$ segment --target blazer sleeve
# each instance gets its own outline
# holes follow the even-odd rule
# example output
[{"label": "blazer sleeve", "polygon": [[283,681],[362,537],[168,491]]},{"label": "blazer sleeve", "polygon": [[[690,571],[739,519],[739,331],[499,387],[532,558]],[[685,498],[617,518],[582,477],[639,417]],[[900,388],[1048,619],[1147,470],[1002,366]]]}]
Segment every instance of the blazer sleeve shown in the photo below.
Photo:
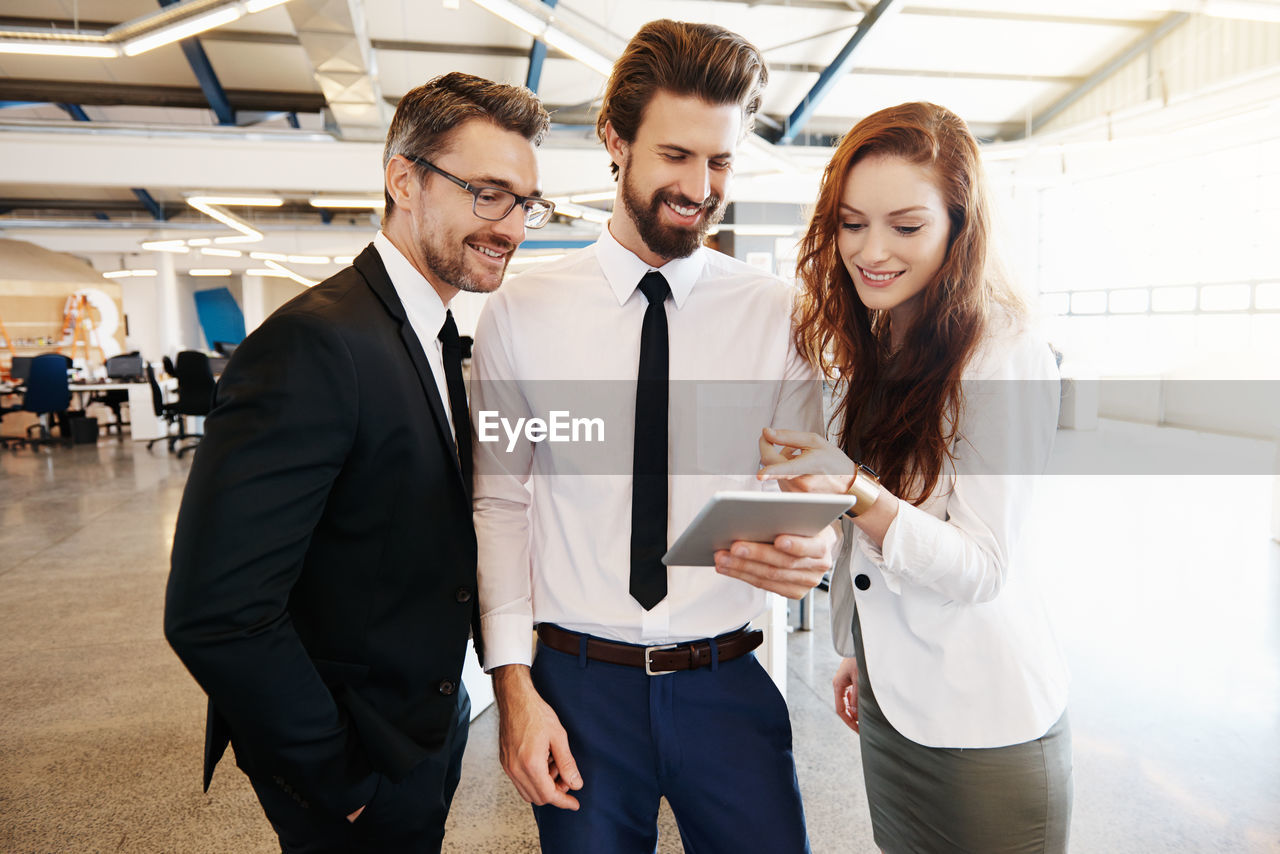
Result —
[{"label": "blazer sleeve", "polygon": [[333,812],[345,815],[369,801],[378,780],[363,761],[353,761],[353,735],[292,625],[288,607],[290,593],[302,572],[309,541],[357,433],[359,381],[351,355],[339,332],[313,316],[289,313],[272,317],[239,347],[222,379],[186,484],[175,532],[165,611],[165,636],[229,725],[241,766],[285,778],[298,790]]},{"label": "blazer sleeve", "polygon": [[995,600],[1015,567],[1014,556],[1031,509],[1037,484],[1048,463],[1056,430],[1060,392],[1057,369],[1048,346],[1037,334],[1025,333],[991,346],[981,369],[965,382],[965,408],[955,452],[953,488],[944,498],[946,515],[942,518],[902,501],[880,549],[861,531],[856,533],[859,548],[883,574],[889,590],[900,592],[902,583],[928,588],[958,603],[975,604]]}]

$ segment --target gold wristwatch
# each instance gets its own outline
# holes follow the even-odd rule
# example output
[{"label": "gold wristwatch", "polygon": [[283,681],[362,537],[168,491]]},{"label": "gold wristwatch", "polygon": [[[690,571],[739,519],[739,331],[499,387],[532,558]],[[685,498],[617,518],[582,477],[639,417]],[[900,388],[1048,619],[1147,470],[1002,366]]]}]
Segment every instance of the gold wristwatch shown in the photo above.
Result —
[{"label": "gold wristwatch", "polygon": [[853,507],[846,511],[844,515],[853,518],[858,516],[867,511],[875,503],[879,496],[881,487],[877,476],[873,470],[858,462],[853,480],[845,493],[855,497],[856,501]]}]

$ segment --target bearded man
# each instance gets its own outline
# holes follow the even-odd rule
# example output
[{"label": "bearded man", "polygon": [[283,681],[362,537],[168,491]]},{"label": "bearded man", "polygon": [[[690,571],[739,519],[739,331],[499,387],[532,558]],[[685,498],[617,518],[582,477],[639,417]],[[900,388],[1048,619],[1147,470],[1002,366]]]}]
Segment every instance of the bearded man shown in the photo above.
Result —
[{"label": "bearded man", "polygon": [[[832,530],[815,537],[781,537],[774,543],[737,543],[712,566],[666,568],[661,559],[669,544],[717,489],[758,489],[759,427],[821,430],[820,385],[791,342],[791,287],[774,276],[702,246],[705,235],[723,216],[737,149],[759,107],[767,69],[756,47],[720,27],[663,20],[648,23],[633,37],[610,76],[597,128],[619,178],[612,218],[597,243],[517,277],[487,301],[477,332],[472,391],[474,409],[530,419],[558,409],[557,391],[609,397],[604,432],[625,444],[625,462],[576,453],[564,442],[477,442],[475,507],[485,668],[494,674],[504,769],[535,812],[543,852],[654,852],[659,802],[669,800],[687,851],[809,851],[785,701],[752,652],[762,639],[747,624],[766,608],[766,590],[798,598],[818,583],[831,564]],[[689,393],[709,407],[681,408]],[[529,639],[537,626],[536,659]]]}]

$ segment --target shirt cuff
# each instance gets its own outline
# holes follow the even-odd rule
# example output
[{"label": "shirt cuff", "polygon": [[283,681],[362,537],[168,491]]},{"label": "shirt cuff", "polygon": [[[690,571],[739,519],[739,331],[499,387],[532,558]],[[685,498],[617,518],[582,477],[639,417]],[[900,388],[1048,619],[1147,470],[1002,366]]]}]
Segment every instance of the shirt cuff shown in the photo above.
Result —
[{"label": "shirt cuff", "polygon": [[483,667],[486,673],[495,668],[511,664],[522,664],[528,666],[532,664],[533,630],[532,616],[526,614],[495,614],[481,617],[481,627],[483,635],[484,658]]}]

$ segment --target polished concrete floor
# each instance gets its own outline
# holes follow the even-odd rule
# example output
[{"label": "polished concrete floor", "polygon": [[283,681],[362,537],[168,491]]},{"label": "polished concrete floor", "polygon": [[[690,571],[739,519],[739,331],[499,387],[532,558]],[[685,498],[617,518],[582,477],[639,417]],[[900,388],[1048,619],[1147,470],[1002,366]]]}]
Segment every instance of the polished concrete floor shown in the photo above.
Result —
[{"label": "polished concrete floor", "polygon": [[[1048,477],[1045,507],[1030,533],[1053,544],[1045,578],[1074,674],[1071,712],[1075,741],[1073,852],[1280,852],[1280,546],[1269,539],[1273,450],[1267,445],[1158,430],[1160,440],[1186,444],[1188,454],[1207,443],[1235,442],[1238,452],[1258,458],[1258,477]],[[112,439],[93,446],[0,452],[0,852],[265,852],[279,849],[244,779],[229,762],[220,767],[208,796],[199,790],[204,697],[161,638],[162,600],[173,524],[189,460]],[[836,660],[828,639],[825,595],[818,595],[815,630],[789,636],[789,693],[797,762],[815,852],[872,852],[856,738],[834,717],[829,682]],[[496,717],[490,710],[475,721],[445,846],[451,852],[535,852],[533,818],[496,763]],[[1103,423],[1116,452],[1150,443],[1157,430]],[[681,850],[669,813],[664,813],[661,852]]]}]

